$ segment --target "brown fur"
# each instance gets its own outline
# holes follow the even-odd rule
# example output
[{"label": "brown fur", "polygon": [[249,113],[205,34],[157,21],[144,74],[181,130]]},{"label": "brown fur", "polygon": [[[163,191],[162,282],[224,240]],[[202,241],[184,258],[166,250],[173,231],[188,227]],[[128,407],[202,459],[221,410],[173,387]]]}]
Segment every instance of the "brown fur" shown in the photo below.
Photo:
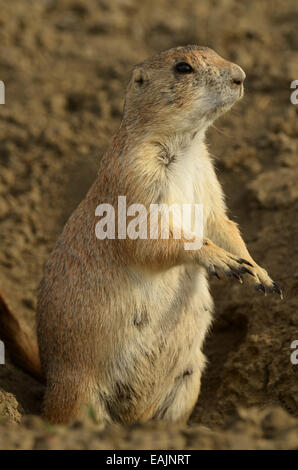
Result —
[{"label": "brown fur", "polygon": [[0,293],[0,337],[9,351],[14,362],[17,365],[26,371],[36,379],[42,382],[44,381],[41,370],[37,342],[27,332],[24,326],[21,325],[19,321],[10,310],[2,295]]}]

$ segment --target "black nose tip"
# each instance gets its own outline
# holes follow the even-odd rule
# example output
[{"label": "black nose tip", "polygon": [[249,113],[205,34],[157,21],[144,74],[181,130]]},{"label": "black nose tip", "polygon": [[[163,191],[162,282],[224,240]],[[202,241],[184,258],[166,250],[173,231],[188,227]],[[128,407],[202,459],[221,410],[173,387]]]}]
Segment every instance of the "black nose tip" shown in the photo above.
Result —
[{"label": "black nose tip", "polygon": [[243,70],[238,65],[234,64],[233,63],[231,69],[232,83],[237,86],[238,86],[242,85],[244,81],[246,76]]}]

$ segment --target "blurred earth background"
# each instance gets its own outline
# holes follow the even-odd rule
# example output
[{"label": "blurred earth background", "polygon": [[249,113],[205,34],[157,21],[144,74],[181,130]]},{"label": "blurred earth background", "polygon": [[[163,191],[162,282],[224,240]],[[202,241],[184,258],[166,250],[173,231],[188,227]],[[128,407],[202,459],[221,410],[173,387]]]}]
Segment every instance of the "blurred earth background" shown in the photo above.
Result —
[{"label": "blurred earth background", "polygon": [[33,333],[37,287],[42,275],[42,268],[64,224],[95,178],[99,160],[120,123],[125,88],[133,65],[158,52],[175,46],[195,43],[211,47],[224,57],[241,65],[247,74],[245,98],[208,131],[208,140],[226,196],[232,219],[239,223],[244,237],[254,258],[284,290],[284,301],[276,295],[266,296],[230,280],[212,281],[212,291],[216,305],[215,321],[205,344],[205,351],[209,362],[203,378],[201,394],[188,427],[153,425],[127,427],[112,426],[104,430],[89,418],[66,427],[50,427],[39,418],[43,387],[9,362],[0,366],[0,449],[16,448],[179,449],[298,448],[298,366],[291,363],[291,342],[298,339],[298,201],[297,106],[290,102],[290,82],[298,78],[298,0],[273,1],[195,0],[34,0],[0,1],[0,79],[6,84],[6,104],[0,106],[0,289],[10,306]]}]

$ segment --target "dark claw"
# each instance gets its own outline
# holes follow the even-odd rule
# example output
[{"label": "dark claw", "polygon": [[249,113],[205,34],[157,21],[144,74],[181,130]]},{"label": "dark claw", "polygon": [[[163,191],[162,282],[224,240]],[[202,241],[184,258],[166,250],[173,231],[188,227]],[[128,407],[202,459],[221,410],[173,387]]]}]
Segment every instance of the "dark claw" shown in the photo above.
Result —
[{"label": "dark claw", "polygon": [[252,264],[246,260],[242,258],[240,258],[236,261],[238,261],[238,263],[242,264],[246,264],[252,267],[253,267],[253,264]]},{"label": "dark claw", "polygon": [[214,275],[218,279],[220,280],[221,278],[217,272],[214,266],[213,267],[212,269],[210,266],[209,270],[210,274]]},{"label": "dark claw", "polygon": [[241,275],[239,275],[233,271],[231,271],[233,276],[242,284],[243,283],[243,279]]},{"label": "dark claw", "polygon": [[282,291],[276,282],[273,282],[272,287],[273,291],[279,294],[281,298],[282,299],[283,299],[283,295]]},{"label": "dark claw", "polygon": [[266,290],[264,285],[260,283],[260,285],[259,283],[256,287],[256,290],[261,291],[266,294]]},{"label": "dark claw", "polygon": [[247,268],[243,266],[242,265],[240,270],[242,273],[246,273],[249,274],[254,277],[254,275],[252,271]]},{"label": "dark claw", "polygon": [[280,288],[276,282],[273,282],[272,287],[273,285],[273,291],[279,293],[277,294],[281,294],[282,293]]},{"label": "dark claw", "polygon": [[240,283],[243,283],[243,279],[241,275],[236,271],[234,270],[232,266],[228,265],[229,267],[229,271],[227,271],[227,274],[230,275],[234,276]]}]

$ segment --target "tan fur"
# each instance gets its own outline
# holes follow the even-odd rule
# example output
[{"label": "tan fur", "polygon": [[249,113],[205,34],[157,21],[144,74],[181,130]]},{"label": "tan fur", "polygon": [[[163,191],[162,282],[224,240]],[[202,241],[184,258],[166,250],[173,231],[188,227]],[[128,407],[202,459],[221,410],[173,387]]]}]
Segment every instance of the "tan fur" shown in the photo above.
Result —
[{"label": "tan fur", "polygon": [[[179,422],[188,418],[198,397],[205,362],[202,347],[205,335],[211,322],[213,305],[208,286],[207,272],[233,274],[239,279],[250,270],[250,276],[256,284],[261,284],[274,291],[272,279],[251,258],[235,224],[228,220],[222,191],[204,142],[205,130],[216,118],[231,107],[243,94],[244,73],[239,67],[224,60],[211,50],[196,45],[169,50],[135,67],[127,89],[122,124],[113,142],[101,161],[97,178],[84,199],[68,221],[47,263],[39,291],[37,315],[37,328],[42,368],[47,382],[44,404],[44,416],[52,423],[66,422],[76,417],[85,404],[92,405],[100,421],[131,423],[153,419]],[[127,205],[141,202],[147,209],[151,203],[202,203],[204,208],[204,246],[198,251],[185,251],[183,239],[173,239],[173,220],[169,240],[118,240],[98,240],[95,236],[95,209],[99,203],[110,203],[116,208],[118,195],[127,196]],[[189,63],[195,71],[187,75],[177,73],[173,67],[180,61]],[[239,257],[248,259],[252,267]]]},{"label": "tan fur", "polygon": [[37,344],[26,330],[20,323],[11,311],[8,306],[2,295],[0,293],[0,337],[9,351],[14,362],[23,369],[30,373],[33,377],[42,382],[43,382],[43,377],[41,371]]}]

